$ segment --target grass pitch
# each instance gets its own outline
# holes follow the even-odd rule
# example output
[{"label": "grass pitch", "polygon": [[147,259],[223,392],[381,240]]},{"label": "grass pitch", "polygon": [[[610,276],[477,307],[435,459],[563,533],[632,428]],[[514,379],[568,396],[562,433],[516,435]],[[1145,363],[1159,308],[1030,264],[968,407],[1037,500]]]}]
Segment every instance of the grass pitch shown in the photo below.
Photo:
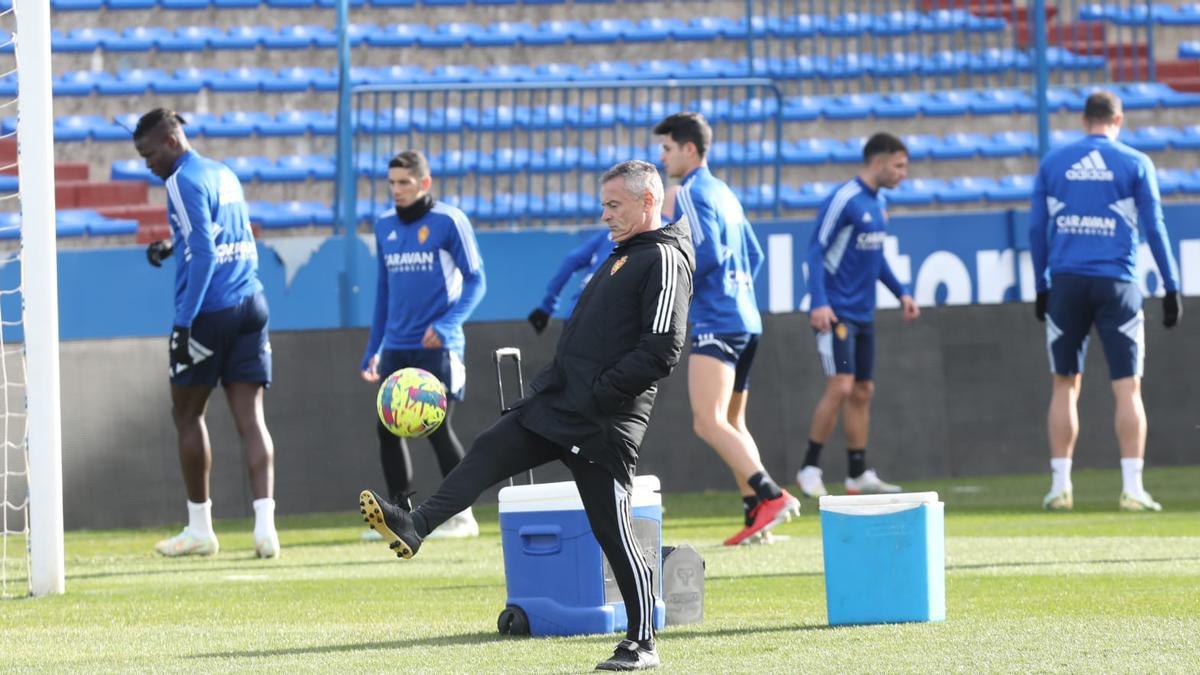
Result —
[{"label": "grass pitch", "polygon": [[[815,503],[806,501],[802,517],[776,530],[789,537],[772,545],[724,549],[719,542],[739,527],[739,501],[733,493],[666,494],[664,541],[695,545],[708,563],[704,623],[664,630],[658,637],[664,671],[693,673],[876,672],[1200,672],[1200,467],[1148,470],[1145,483],[1167,510],[1158,514],[1124,514],[1115,509],[1121,481],[1116,471],[1075,471],[1075,512],[1046,514],[1038,509],[1048,478],[1042,475],[905,483],[909,490],[937,490],[946,504],[947,620],[943,623],[830,628],[826,624],[819,520]],[[495,507],[477,509],[483,532],[478,540],[429,542],[412,561],[399,561],[383,544],[359,542],[362,528],[356,508],[343,513],[280,519],[283,558],[267,562],[254,559],[249,521],[218,521],[222,550],[216,558],[167,560],[153,554],[152,543],[175,529],[67,533],[67,594],[57,597],[0,601],[0,670],[20,672],[583,672],[608,655],[620,636],[515,638],[498,635],[494,622],[506,599]]]}]

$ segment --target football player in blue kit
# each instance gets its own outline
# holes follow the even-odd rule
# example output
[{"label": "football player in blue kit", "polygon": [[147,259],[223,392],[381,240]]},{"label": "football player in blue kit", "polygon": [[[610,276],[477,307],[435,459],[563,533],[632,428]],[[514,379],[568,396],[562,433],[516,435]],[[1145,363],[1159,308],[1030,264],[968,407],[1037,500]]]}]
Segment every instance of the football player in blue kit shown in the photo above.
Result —
[{"label": "football player in blue kit", "polygon": [[661,144],[661,162],[669,177],[680,181],[670,221],[687,221],[696,255],[694,292],[689,315],[691,350],[688,359],[688,385],[695,432],[719,454],[733,474],[743,498],[744,527],[724,542],[727,546],[766,540],[770,529],[799,512],[799,502],[774,482],[763,465],[757,445],[746,427],[745,416],[751,368],[763,328],[752,282],[763,261],[763,251],[739,201],[728,186],[712,174],[707,165],[707,153],[712,141],[712,130],[703,116],[692,111],[669,115],[653,129]]},{"label": "football player in blue kit", "polygon": [[582,270],[584,274],[580,283],[563,306],[564,312],[568,315],[593,274],[608,257],[614,246],[607,230],[600,230],[569,252],[548,284],[546,294],[541,304],[527,316],[536,333],[541,334],[547,326],[550,318],[560,308],[560,297],[564,287],[575,273]]},{"label": "football player in blue kit", "polygon": [[268,331],[268,308],[257,273],[257,251],[242,187],[231,169],[192,150],[183,128],[184,120],[173,111],[159,108],[142,115],[133,134],[135,147],[151,172],[165,182],[172,239],[150,243],[146,258],[155,267],[177,252],[175,315],[169,346],[171,395],[179,455],[187,493],[188,524],[180,534],[156,543],[156,550],[167,557],[216,554],[220,546],[213,530],[209,492],[211,449],[204,416],[212,389],[221,382],[244,446],[253,497],[255,550],[259,557],[277,558],[280,546],[274,520],[274,448],[263,414],[263,395],[271,380],[272,365]]},{"label": "football player in blue kit", "polygon": [[881,480],[874,469],[867,468],[865,457],[869,431],[870,404],[874,393],[873,371],[875,344],[874,320],[877,280],[883,283],[901,302],[904,320],[917,319],[920,310],[906,287],[896,278],[884,256],[887,216],[881,188],[895,188],[907,175],[908,152],[901,140],[890,134],[878,133],[869,138],[863,149],[864,168],[859,175],[835,188],[820,207],[808,254],[810,306],[810,323],[816,335],[818,351],[826,379],[825,391],[813,414],[807,452],[797,480],[802,493],[812,498],[827,494],[818,460],[841,414],[848,448],[848,470],[844,485],[848,494],[900,492],[900,487]]},{"label": "football player in blue kit", "polygon": [[1165,288],[1163,324],[1170,329],[1180,317],[1178,268],[1170,246],[1162,212],[1155,168],[1148,156],[1116,140],[1124,119],[1121,100],[1111,92],[1097,91],[1087,98],[1083,113],[1084,138],[1046,154],[1039,168],[1031,204],[1030,242],[1037,294],[1035,308],[1038,321],[1044,321],[1053,382],[1048,418],[1048,432],[1051,454],[1052,485],[1042,504],[1048,510],[1070,510],[1073,505],[1071,465],[1079,428],[1077,405],[1089,333],[1095,324],[1108,363],[1115,402],[1115,427],[1120,451],[1123,485],[1118,504],[1122,511],[1160,511],[1161,507],[1144,488],[1142,480],[1147,427],[1140,387],[1145,352],[1143,302],[1137,279],[1137,251],[1143,235],[1149,245]]},{"label": "football player in blue kit", "polygon": [[[380,215],[375,224],[378,276],[375,306],[368,343],[360,367],[362,379],[373,383],[404,367],[417,367],[432,373],[446,386],[448,404],[444,423],[428,437],[434,449],[441,473],[445,476],[462,460],[464,451],[452,425],[454,402],[463,400],[465,384],[463,324],[481,300],[486,290],[484,268],[471,224],[464,212],[431,197],[432,177],[427,159],[419,151],[407,150],[390,159],[387,178],[395,207]],[[398,500],[411,489],[412,467],[406,440],[394,436],[377,419],[376,424],[384,475],[389,497]],[[477,537],[479,528],[469,507],[443,524],[433,537]]]}]

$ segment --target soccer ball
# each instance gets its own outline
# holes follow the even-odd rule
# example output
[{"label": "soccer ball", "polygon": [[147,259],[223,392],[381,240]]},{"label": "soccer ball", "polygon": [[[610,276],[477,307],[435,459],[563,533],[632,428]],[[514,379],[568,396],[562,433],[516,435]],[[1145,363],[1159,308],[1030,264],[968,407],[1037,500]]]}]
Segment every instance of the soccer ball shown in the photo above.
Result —
[{"label": "soccer ball", "polygon": [[442,423],[446,417],[447,402],[445,386],[432,374],[420,368],[403,368],[389,375],[380,386],[377,398],[377,411],[382,424],[394,435],[407,438],[418,438],[427,436],[435,431]]}]

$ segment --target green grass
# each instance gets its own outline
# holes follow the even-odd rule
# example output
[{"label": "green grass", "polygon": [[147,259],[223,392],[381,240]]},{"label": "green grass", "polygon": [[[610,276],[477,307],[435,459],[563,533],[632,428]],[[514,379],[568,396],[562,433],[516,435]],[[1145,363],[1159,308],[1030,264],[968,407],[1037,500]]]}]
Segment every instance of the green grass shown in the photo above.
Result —
[{"label": "green grass", "polygon": [[[819,519],[811,502],[801,518],[776,530],[789,538],[773,545],[725,549],[719,542],[738,527],[737,498],[731,493],[666,495],[665,542],[695,545],[708,563],[704,623],[666,629],[658,636],[664,670],[674,672],[1199,672],[1200,655],[1200,467],[1150,470],[1145,480],[1167,510],[1159,514],[1123,514],[1115,510],[1120,478],[1114,471],[1076,471],[1074,513],[1048,514],[1037,509],[1048,480],[1044,475],[967,479],[906,484],[909,490],[938,490],[946,504],[947,620],[943,623],[830,628],[826,624]],[[357,512],[281,519],[284,556],[275,562],[254,559],[248,521],[219,521],[222,551],[213,559],[166,560],[152,553],[153,542],[174,530],[67,533],[67,593],[63,596],[0,601],[0,671],[93,672],[388,672],[583,672],[609,653],[619,636],[532,639],[499,636],[494,625],[506,595],[495,508],[478,510],[484,534],[477,540],[431,542],[411,561],[399,561],[380,543],[362,543]]]}]

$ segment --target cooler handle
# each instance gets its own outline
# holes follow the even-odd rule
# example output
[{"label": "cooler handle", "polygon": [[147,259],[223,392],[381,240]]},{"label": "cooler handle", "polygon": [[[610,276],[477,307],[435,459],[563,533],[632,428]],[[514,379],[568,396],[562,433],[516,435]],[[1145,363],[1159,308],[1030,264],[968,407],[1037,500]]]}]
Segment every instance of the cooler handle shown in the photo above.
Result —
[{"label": "cooler handle", "polygon": [[527,525],[519,528],[518,532],[521,542],[523,552],[528,555],[551,555],[560,552],[562,548],[561,536],[563,527],[556,525]]}]

